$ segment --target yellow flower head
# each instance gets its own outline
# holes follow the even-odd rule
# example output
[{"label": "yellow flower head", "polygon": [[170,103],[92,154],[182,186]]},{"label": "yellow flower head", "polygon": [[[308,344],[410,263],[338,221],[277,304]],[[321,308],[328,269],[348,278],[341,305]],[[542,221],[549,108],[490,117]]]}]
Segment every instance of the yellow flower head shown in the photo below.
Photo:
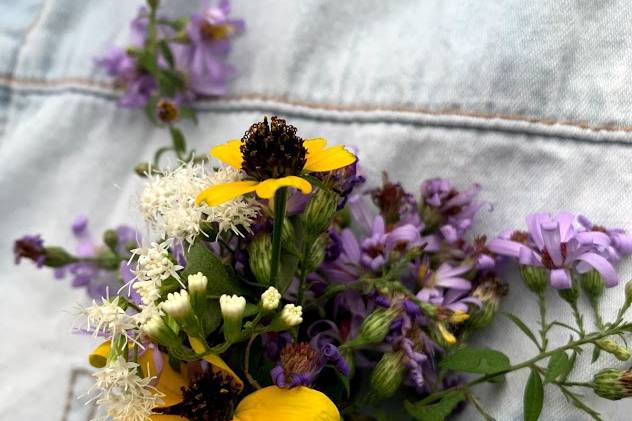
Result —
[{"label": "yellow flower head", "polygon": [[263,122],[252,125],[241,140],[235,139],[213,148],[209,154],[234,168],[244,171],[247,176],[247,180],[226,183],[212,186],[200,193],[196,199],[196,203],[206,202],[210,206],[216,206],[242,195],[254,192],[261,198],[268,199],[273,197],[277,189],[284,187],[293,187],[307,194],[311,192],[313,186],[302,175],[313,172],[327,172],[348,166],[356,161],[356,157],[342,145],[326,148],[326,139],[318,138],[304,140],[296,135],[296,128],[286,124],[285,120],[272,117],[270,125],[265,117]]}]

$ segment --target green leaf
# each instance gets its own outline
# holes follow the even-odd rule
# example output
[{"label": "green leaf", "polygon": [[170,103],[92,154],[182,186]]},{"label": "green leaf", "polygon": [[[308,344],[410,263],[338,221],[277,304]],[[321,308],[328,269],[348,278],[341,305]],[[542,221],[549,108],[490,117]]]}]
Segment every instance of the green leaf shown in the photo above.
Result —
[{"label": "green leaf", "polygon": [[152,95],[144,106],[144,110],[149,120],[156,125],[161,126],[161,124],[156,115],[156,107],[159,100],[158,95]]},{"label": "green leaf", "polygon": [[204,330],[205,335],[208,335],[215,331],[221,324],[223,319],[221,313],[218,300],[207,300],[207,307],[202,315],[202,322]]},{"label": "green leaf", "polygon": [[544,379],[545,383],[549,383],[556,380],[559,377],[563,377],[567,376],[570,371],[572,367],[569,359],[566,353],[562,351],[558,351],[551,356],[549,360],[546,374]]},{"label": "green leaf", "polygon": [[503,313],[506,317],[510,319],[530,340],[539,348],[540,346],[534,334],[524,322],[516,316],[511,313],[507,312],[508,313]]},{"label": "green leaf", "polygon": [[155,75],[161,94],[168,97],[173,97],[180,90],[184,88],[185,84],[184,80],[181,74],[176,71],[167,69],[160,69],[156,75]]},{"label": "green leaf", "polygon": [[447,356],[440,362],[440,367],[456,371],[483,374],[490,374],[502,372],[510,369],[510,362],[508,357],[501,352],[495,350],[484,348],[462,348]]},{"label": "green leaf", "polygon": [[196,125],[198,123],[197,116],[193,108],[189,106],[183,105],[182,104],[179,108],[180,116],[184,119],[189,119],[193,121]]},{"label": "green leaf", "polygon": [[569,368],[567,372],[562,374],[559,379],[560,381],[565,382],[573,369],[576,361],[577,356],[577,352],[576,351],[572,351],[569,360]]},{"label": "green leaf", "polygon": [[538,370],[532,369],[525,388],[524,397],[524,421],[537,421],[541,413],[543,406],[544,390],[541,377],[537,371]]},{"label": "green leaf", "polygon": [[454,410],[459,403],[465,399],[465,394],[461,391],[452,391],[443,396],[437,403],[429,404],[425,404],[420,401],[416,403],[412,403],[408,401],[404,401],[405,408],[409,415],[418,421],[444,421]]},{"label": "green leaf", "polygon": [[248,293],[247,288],[241,284],[233,274],[229,267],[221,262],[219,258],[209,250],[202,240],[198,238],[191,246],[185,245],[185,254],[187,262],[186,268],[179,274],[185,283],[188,276],[200,272],[208,278],[207,295],[219,296],[223,294],[232,294],[243,295]]},{"label": "green leaf", "polygon": [[165,59],[169,66],[169,67],[174,68],[175,64],[175,62],[174,57],[170,48],[166,40],[161,40],[158,42],[158,46],[162,55]]},{"label": "green leaf", "polygon": [[174,149],[179,156],[185,152],[186,152],[186,141],[184,136],[180,130],[176,127],[170,126],[170,132],[172,139]]},{"label": "green leaf", "polygon": [[593,350],[591,363],[595,363],[599,358],[601,354],[601,348],[595,345]]}]

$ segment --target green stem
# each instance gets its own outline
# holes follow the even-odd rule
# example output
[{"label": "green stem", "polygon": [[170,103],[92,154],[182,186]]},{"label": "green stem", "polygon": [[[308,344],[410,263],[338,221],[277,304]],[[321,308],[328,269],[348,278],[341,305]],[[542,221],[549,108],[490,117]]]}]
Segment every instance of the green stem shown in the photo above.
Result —
[{"label": "green stem", "polygon": [[538,300],[540,320],[539,322],[541,327],[540,331],[541,341],[541,345],[542,351],[546,351],[548,345],[548,341],[547,337],[548,327],[546,323],[546,307],[545,296],[544,292],[538,293]]},{"label": "green stem", "polygon": [[304,296],[307,273],[305,266],[305,262],[307,258],[308,246],[307,241],[303,246],[303,250],[300,257],[301,264],[301,268],[299,276],[299,283],[298,294],[297,299],[298,305],[303,305]]},{"label": "green stem", "polygon": [[271,281],[278,289],[279,283],[278,274],[279,274],[281,251],[281,239],[283,223],[285,216],[287,197],[287,187],[281,187],[276,192],[274,198],[273,234],[272,241]]},{"label": "green stem", "polygon": [[585,335],[585,331],[583,323],[583,318],[580,313],[577,304],[577,302],[572,302],[574,303],[569,303],[572,309],[576,324],[579,330],[580,336],[584,336]]},{"label": "green stem", "polygon": [[433,402],[450,392],[458,390],[465,390],[481,383],[487,382],[497,377],[516,371],[533,366],[538,362],[558,352],[562,352],[582,346],[589,343],[593,343],[597,340],[616,334],[623,332],[632,327],[629,323],[626,325],[612,327],[601,332],[596,332],[589,334],[584,337],[560,347],[549,351],[542,352],[536,356],[526,361],[512,366],[505,370],[494,373],[484,375],[467,383],[438,391],[424,398],[421,402],[428,403]]},{"label": "green stem", "polygon": [[591,298],[590,301],[592,309],[594,314],[596,327],[599,329],[603,329],[604,324],[603,321],[600,311],[599,299],[598,297],[596,298]]}]

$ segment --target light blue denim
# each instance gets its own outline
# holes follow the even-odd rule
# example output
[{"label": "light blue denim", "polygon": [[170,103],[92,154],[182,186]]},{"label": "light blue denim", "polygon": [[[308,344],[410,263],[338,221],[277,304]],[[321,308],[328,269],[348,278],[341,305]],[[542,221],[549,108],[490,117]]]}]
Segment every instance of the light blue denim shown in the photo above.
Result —
[{"label": "light blue denim", "polygon": [[[200,151],[241,133],[264,114],[286,116],[305,137],[323,136],[334,142],[355,145],[371,182],[378,182],[383,168],[413,190],[423,178],[443,175],[462,187],[479,181],[494,211],[481,213],[474,231],[491,234],[523,225],[526,213],[543,210],[580,212],[605,225],[632,228],[632,132],[632,14],[626,1],[384,1],[246,0],[234,2],[235,15],[247,19],[247,33],[235,43],[231,59],[238,70],[227,99],[199,103],[200,125],[183,127],[191,143]],[[61,419],[68,398],[90,384],[86,374],[78,374],[80,384],[68,392],[72,370],[87,366],[85,355],[99,341],[69,335],[73,304],[84,296],[27,264],[14,268],[11,256],[12,239],[26,233],[41,233],[50,243],[71,244],[70,221],[78,213],[89,215],[94,232],[127,221],[143,230],[133,199],[141,184],[130,168],[169,141],[166,134],[147,123],[142,112],[118,109],[111,81],[93,67],[93,58],[111,44],[125,45],[129,34],[128,25],[140,1],[2,0],[0,6],[0,250],[2,274],[0,364],[0,420]],[[527,372],[510,377],[505,384],[480,386],[476,392],[485,407],[500,421],[522,420],[522,394]],[[474,339],[479,345],[502,349],[517,363],[536,351],[512,324],[500,316],[484,336]],[[534,322],[537,310],[532,298],[513,273],[510,292],[502,307]],[[588,419],[566,402],[553,387],[547,386],[547,402],[541,420],[573,421]],[[628,420],[632,404],[599,400],[587,391],[586,401],[600,410],[605,420]],[[572,377],[583,382],[600,366],[628,367],[605,357],[591,367],[585,355]],[[607,292],[603,308],[611,315],[623,299],[622,287]],[[198,2],[169,1],[166,8],[178,14],[194,10]],[[87,410],[70,398],[70,419],[84,421]],[[568,309],[560,304],[552,314],[571,323]],[[457,420],[474,420],[480,417],[469,407]],[[622,268],[623,281],[631,276],[630,264]],[[567,340],[561,332],[555,343]]]}]

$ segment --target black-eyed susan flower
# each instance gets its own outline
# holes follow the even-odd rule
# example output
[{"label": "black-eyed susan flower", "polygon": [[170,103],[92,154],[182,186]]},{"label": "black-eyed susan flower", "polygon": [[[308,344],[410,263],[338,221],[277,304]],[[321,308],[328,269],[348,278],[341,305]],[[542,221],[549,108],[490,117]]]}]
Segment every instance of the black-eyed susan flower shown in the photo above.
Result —
[{"label": "black-eyed susan flower", "polygon": [[278,189],[284,187],[293,187],[306,194],[312,192],[312,184],[302,176],[308,173],[332,171],[353,164],[357,158],[342,145],[328,147],[324,138],[302,139],[296,135],[297,128],[287,124],[283,119],[272,117],[269,125],[267,118],[260,122],[252,125],[241,140],[235,139],[213,148],[210,153],[214,157],[234,168],[243,170],[246,179],[212,186],[201,192],[196,199],[197,203],[205,202],[210,206],[216,206],[242,195],[254,192],[261,198],[270,200]]},{"label": "black-eyed susan flower", "polygon": [[[182,421],[203,419],[226,420],[241,421],[293,421],[299,419],[307,421],[340,421],[340,415],[336,406],[327,396],[316,390],[303,386],[287,389],[271,386],[260,389],[244,397],[235,408],[234,404],[243,389],[243,382],[218,355],[208,354],[203,358],[209,363],[210,369],[206,371],[192,370],[190,366],[182,363],[179,372],[175,371],[168,362],[168,356],[154,348],[148,348],[138,359],[138,365],[153,383],[151,389],[161,398],[148,417],[152,421]],[[99,368],[105,367],[110,350],[110,342],[105,342],[90,354],[90,363]],[[195,351],[203,349],[202,342],[191,337],[191,344]]]}]

